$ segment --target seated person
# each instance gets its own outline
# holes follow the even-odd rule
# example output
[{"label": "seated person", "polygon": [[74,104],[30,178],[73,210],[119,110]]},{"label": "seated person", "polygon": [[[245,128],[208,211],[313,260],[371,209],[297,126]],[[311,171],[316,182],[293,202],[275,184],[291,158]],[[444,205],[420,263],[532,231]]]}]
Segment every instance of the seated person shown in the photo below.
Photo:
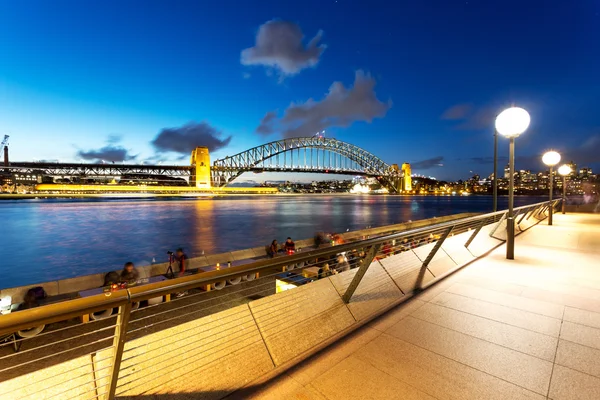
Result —
[{"label": "seated person", "polygon": [[385,256],[388,256],[392,251],[392,247],[390,243],[389,242],[385,242],[382,248],[382,251]]},{"label": "seated person", "polygon": [[314,240],[315,244],[315,248],[316,246],[317,248],[324,244],[326,244],[328,241],[327,235],[323,232],[318,232],[315,236]]},{"label": "seated person", "polygon": [[123,271],[121,273],[120,281],[123,283],[131,284],[135,284],[139,277],[139,273],[138,272],[135,268],[133,263],[131,262],[127,262],[124,267]]},{"label": "seated person", "polygon": [[115,271],[113,271],[106,274],[104,280],[104,285],[102,286],[112,286],[113,284],[117,284],[119,283],[121,279],[119,273]]},{"label": "seated person", "polygon": [[345,241],[343,237],[339,234],[333,234],[332,237],[332,245],[340,245],[345,243]]},{"label": "seated person", "polygon": [[328,263],[325,263],[319,268],[318,273],[318,279],[326,278],[327,277],[332,275],[337,272],[334,269],[333,272],[330,268]]},{"label": "seated person", "polygon": [[295,249],[295,244],[289,236],[284,244],[284,250],[288,253],[295,252],[296,248]]},{"label": "seated person", "polygon": [[273,240],[270,246],[268,246],[267,251],[268,256],[272,258],[274,258],[276,255],[278,251],[279,247],[277,240]]},{"label": "seated person", "polygon": [[344,272],[350,270],[350,266],[344,255],[341,254],[337,256],[337,264],[335,268],[335,271],[336,269],[338,273]]}]

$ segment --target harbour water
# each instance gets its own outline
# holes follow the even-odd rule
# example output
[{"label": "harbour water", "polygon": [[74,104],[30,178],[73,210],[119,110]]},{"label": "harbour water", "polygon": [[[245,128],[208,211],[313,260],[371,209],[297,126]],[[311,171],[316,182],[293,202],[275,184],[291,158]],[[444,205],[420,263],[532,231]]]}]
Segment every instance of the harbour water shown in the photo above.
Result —
[{"label": "harbour water", "polygon": [[[493,199],[489,196],[412,196],[367,196],[333,195],[313,196],[299,195],[295,196],[272,196],[222,197],[188,200],[173,199],[169,200],[28,200],[0,202],[0,288],[19,286],[120,269],[127,260],[140,265],[167,261],[167,251],[182,247],[190,257],[266,245],[276,238],[280,242],[289,236],[296,239],[311,238],[318,230],[335,233],[465,212],[491,212]],[[516,197],[515,206],[539,202],[545,199],[537,197]],[[501,196],[498,209],[507,208],[507,198]]]}]

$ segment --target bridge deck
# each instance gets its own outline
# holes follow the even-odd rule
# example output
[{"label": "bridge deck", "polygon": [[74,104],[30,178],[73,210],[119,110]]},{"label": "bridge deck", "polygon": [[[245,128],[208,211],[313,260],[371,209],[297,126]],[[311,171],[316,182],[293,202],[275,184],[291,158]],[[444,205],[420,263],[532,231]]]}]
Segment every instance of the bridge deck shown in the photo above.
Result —
[{"label": "bridge deck", "polygon": [[367,325],[347,338],[252,392],[238,393],[231,398],[277,399],[600,399],[600,216],[588,214],[555,215],[555,226],[541,225],[517,237],[515,261],[506,261],[504,246]]}]

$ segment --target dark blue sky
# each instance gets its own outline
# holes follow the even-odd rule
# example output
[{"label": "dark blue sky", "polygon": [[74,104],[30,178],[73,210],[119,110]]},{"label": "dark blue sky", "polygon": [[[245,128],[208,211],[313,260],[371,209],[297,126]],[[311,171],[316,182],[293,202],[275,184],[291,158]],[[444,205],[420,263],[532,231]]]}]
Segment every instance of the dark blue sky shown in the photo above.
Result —
[{"label": "dark blue sky", "polygon": [[[417,172],[444,179],[469,177],[471,171],[485,175],[491,173],[493,118],[500,110],[513,103],[529,110],[533,125],[517,142],[517,168],[541,169],[540,154],[555,148],[580,165],[600,166],[600,2],[592,0],[349,1],[345,0],[267,1],[228,0],[212,1],[22,1],[0,1],[0,134],[10,133],[12,159],[90,160],[105,157],[174,162],[193,144],[212,146],[214,159],[276,139],[325,128],[328,135],[361,146],[390,163],[414,162]],[[301,31],[304,35],[303,47],[293,46]],[[508,143],[500,139],[501,156],[506,156]]]}]

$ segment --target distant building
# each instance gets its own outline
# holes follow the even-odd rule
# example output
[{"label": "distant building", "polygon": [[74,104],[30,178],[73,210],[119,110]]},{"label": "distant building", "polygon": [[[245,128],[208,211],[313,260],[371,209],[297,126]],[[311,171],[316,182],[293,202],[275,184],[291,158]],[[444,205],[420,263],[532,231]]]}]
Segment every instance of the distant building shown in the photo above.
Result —
[{"label": "distant building", "polygon": [[42,177],[41,175],[33,174],[15,174],[12,176],[12,180],[14,184],[30,185],[40,183],[42,183]]},{"label": "distant building", "polygon": [[[588,167],[584,167],[579,171],[579,175],[583,177],[584,176],[594,175],[593,174],[592,169]],[[574,171],[574,169],[572,173],[576,172]]]}]

